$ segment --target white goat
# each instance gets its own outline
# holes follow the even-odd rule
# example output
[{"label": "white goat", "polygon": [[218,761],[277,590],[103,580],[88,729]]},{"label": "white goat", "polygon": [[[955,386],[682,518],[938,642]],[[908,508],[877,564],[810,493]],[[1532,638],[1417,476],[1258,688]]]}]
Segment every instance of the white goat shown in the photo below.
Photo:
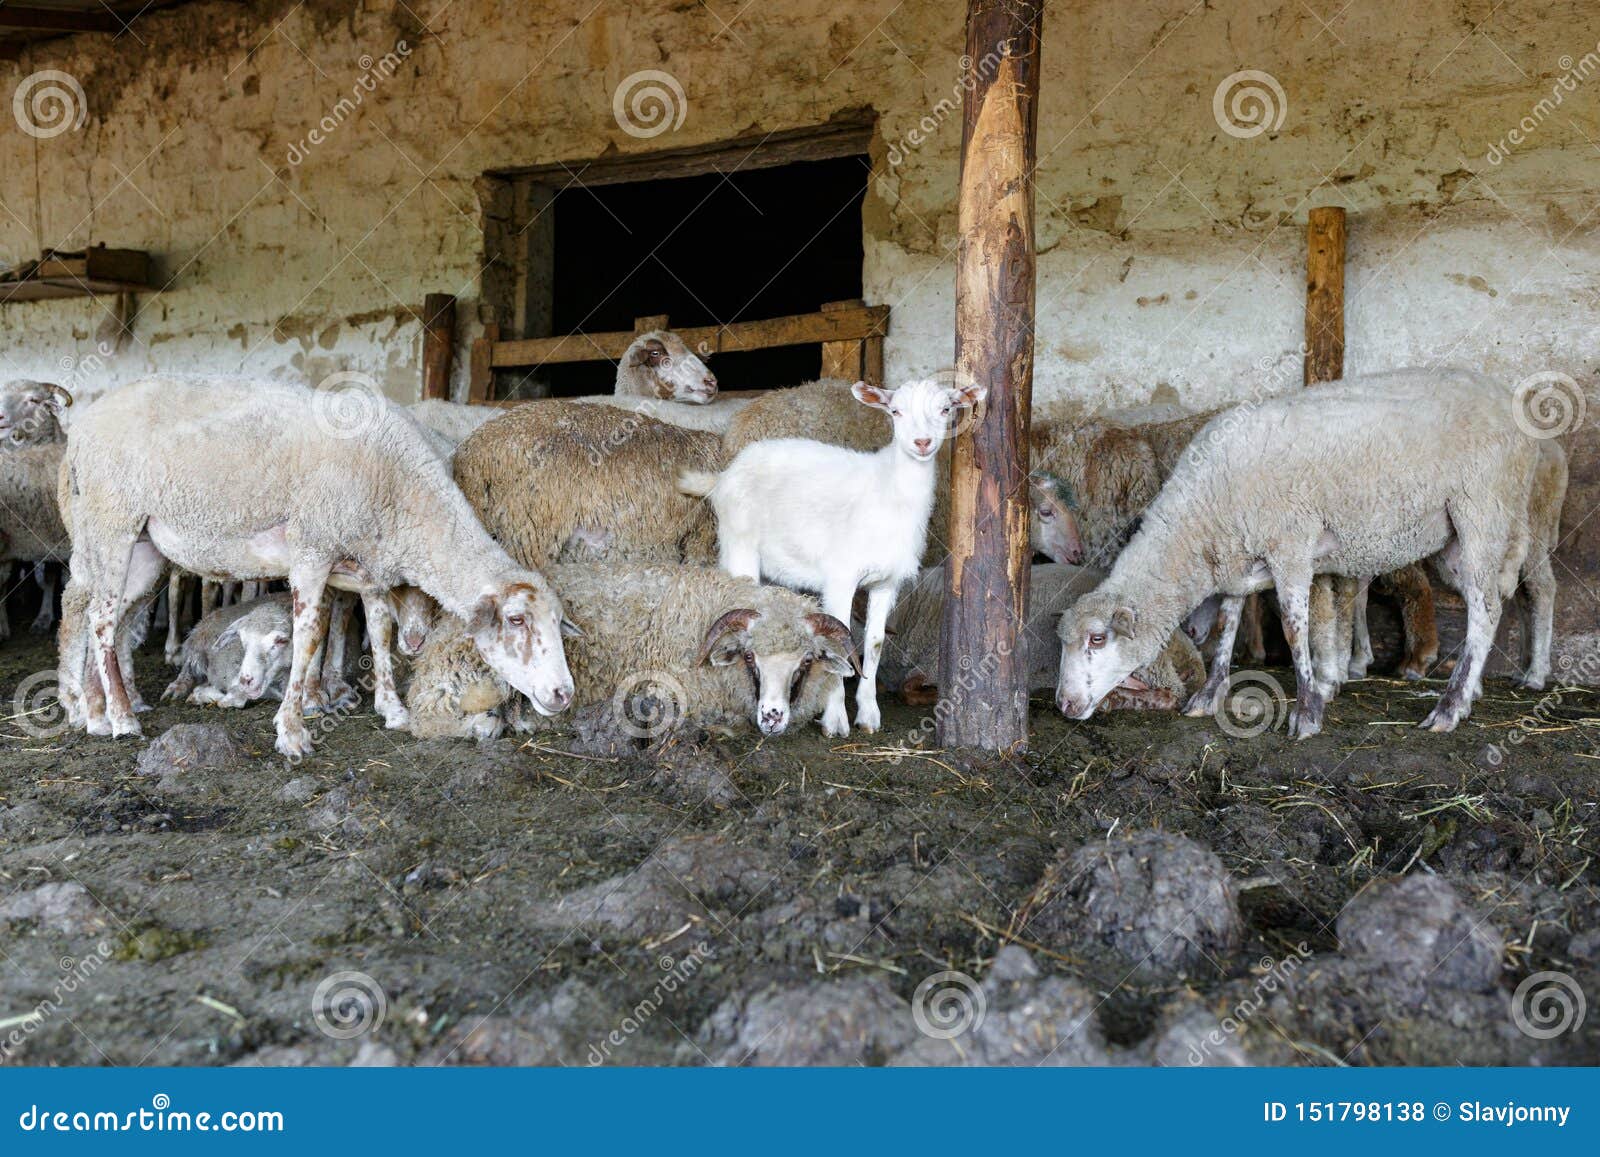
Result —
[{"label": "white goat", "polygon": [[[859,381],[851,388],[858,402],[887,411],[893,422],[893,441],[872,454],[804,439],[775,439],[755,442],[742,449],[720,475],[686,472],[679,483],[685,493],[708,496],[719,519],[719,563],[727,572],[820,593],[824,612],[848,623],[856,589],[866,588],[867,602],[855,724],[867,731],[877,731],[882,721],[876,697],[876,676],[887,620],[900,586],[918,576],[936,484],[935,462],[958,408],[979,405],[988,391],[981,385],[958,388],[927,378],[890,391]],[[821,722],[825,734],[839,737],[850,730],[842,683],[831,695]]]},{"label": "white goat", "polygon": [[[394,405],[370,405],[356,429],[330,419],[313,390],[279,382],[156,376],[99,398],[74,424],[66,449],[75,565],[62,608],[60,689],[73,717],[82,717],[92,733],[138,734],[115,642],[124,611],[161,577],[163,557],[196,573],[290,580],[294,624],[292,671],[277,719],[277,750],[292,758],[310,753],[312,740],[303,719],[310,664],[327,627],[321,600],[326,586],[358,591],[367,603],[375,663],[387,653],[391,614],[376,605],[384,592],[403,583],[418,586],[463,620],[490,667],[530,697],[539,712],[558,713],[571,701],[572,681],[564,659],[561,605],[541,575],[516,565],[483,529],[415,421]],[[82,677],[92,657],[94,679]]]}]

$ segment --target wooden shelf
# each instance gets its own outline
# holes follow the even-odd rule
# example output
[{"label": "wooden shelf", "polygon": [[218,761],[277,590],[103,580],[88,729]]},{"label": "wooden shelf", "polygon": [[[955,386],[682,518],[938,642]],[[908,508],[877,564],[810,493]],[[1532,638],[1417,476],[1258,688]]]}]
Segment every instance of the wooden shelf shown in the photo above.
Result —
[{"label": "wooden shelf", "polygon": [[98,246],[77,255],[53,254],[41,260],[22,277],[12,280],[0,280],[0,304],[108,294],[159,292],[160,287],[150,284],[150,258],[145,251],[114,249]]}]

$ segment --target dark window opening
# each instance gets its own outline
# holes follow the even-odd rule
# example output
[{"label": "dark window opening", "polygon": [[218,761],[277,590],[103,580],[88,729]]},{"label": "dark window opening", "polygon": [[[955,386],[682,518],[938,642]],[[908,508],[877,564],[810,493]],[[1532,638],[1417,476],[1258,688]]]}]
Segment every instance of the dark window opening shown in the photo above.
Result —
[{"label": "dark window opening", "polygon": [[[541,224],[546,243],[530,247],[531,277],[538,280],[540,264],[547,268],[547,334],[629,331],[641,316],[667,315],[672,329],[715,325],[817,311],[823,303],[862,297],[863,254],[861,208],[871,165],[865,154],[765,167],[641,181],[555,187],[545,197]],[[709,363],[724,390],[792,386],[820,375],[820,346],[812,345],[716,355]],[[616,371],[610,362],[580,362],[518,372],[509,384],[518,396],[570,396],[611,392]]]}]

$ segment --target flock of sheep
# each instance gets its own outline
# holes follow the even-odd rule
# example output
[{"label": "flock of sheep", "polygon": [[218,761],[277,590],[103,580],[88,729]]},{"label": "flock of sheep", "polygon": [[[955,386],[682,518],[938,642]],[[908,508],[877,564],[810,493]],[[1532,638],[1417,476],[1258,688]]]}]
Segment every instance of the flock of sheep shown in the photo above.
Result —
[{"label": "flock of sheep", "polygon": [[[362,603],[373,706],[388,726],[423,736],[490,737],[587,706],[646,716],[649,727],[754,725],[770,736],[817,717],[829,737],[850,731],[844,680],[857,675],[854,726],[879,729],[878,678],[927,703],[939,681],[940,551],[928,533],[947,519],[946,438],[962,414],[985,403],[984,387],[929,378],[894,389],[826,380],[743,399],[721,395],[707,365],[672,332],[637,338],[619,364],[615,395],[495,408],[427,401],[405,409],[370,393],[351,398],[281,382],[151,376],[82,407],[65,433],[59,420],[72,398],[59,386],[21,381],[0,392],[0,546],[9,560],[33,565],[44,588],[38,630],[54,620],[50,561],[72,551],[59,628],[59,695],[70,721],[94,734],[139,735],[134,658],[165,590],[169,660],[180,668],[166,695],[230,708],[275,695],[278,751],[295,758],[312,750],[307,715],[347,709],[358,697],[347,681],[355,601]],[[1290,733],[1316,734],[1328,699],[1372,660],[1364,613],[1368,581],[1382,575],[1401,596],[1409,644],[1403,672],[1419,678],[1437,653],[1428,574],[1462,593],[1467,642],[1426,727],[1449,731],[1472,709],[1505,598],[1519,597],[1527,687],[1548,678],[1555,583],[1550,561],[1568,474],[1560,444],[1524,432],[1510,391],[1471,372],[1407,371],[1353,379],[1207,414],[1090,416],[1042,406],[1032,421],[1030,531],[1036,553],[1025,633],[1032,687],[1053,689],[1062,713],[1081,720],[1103,705],[1216,713],[1226,693],[1237,633],[1259,650],[1257,594],[1274,590],[1298,685]],[[196,576],[202,588],[199,622],[181,634]]]}]

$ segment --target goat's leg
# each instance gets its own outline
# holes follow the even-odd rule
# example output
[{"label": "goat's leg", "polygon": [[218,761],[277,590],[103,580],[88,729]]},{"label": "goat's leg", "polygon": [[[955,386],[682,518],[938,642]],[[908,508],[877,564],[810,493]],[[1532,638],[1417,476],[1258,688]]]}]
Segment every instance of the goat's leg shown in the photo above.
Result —
[{"label": "goat's leg", "polygon": [[289,576],[293,617],[292,658],[283,701],[275,716],[277,736],[276,750],[293,760],[310,754],[313,749],[310,733],[303,718],[306,704],[307,681],[312,669],[312,660],[320,645],[325,618],[323,614],[323,595],[330,568],[326,563],[297,563],[291,567]]},{"label": "goat's leg", "polygon": [[1240,596],[1229,596],[1222,601],[1218,614],[1219,631],[1211,668],[1205,683],[1189,700],[1182,710],[1190,716],[1214,716],[1221,705],[1229,683],[1235,639],[1241,624],[1245,598]]},{"label": "goat's leg", "polygon": [[44,634],[49,632],[56,622],[55,601],[59,564],[48,562],[41,562],[34,566],[34,578],[41,591],[41,605],[29,628],[36,634]]},{"label": "goat's leg", "polygon": [[1312,654],[1309,615],[1313,577],[1308,564],[1280,564],[1272,566],[1282,628],[1290,649],[1296,676],[1296,705],[1289,715],[1289,735],[1294,738],[1307,738],[1321,731],[1325,702],[1318,689]]},{"label": "goat's leg", "polygon": [[1346,671],[1346,678],[1351,681],[1365,678],[1373,658],[1367,612],[1369,591],[1371,580],[1369,576],[1359,580],[1353,594],[1350,611],[1352,640],[1350,658]]},{"label": "goat's leg", "polygon": [[857,690],[855,723],[858,728],[869,733],[878,731],[881,726],[881,716],[876,694],[876,673],[881,657],[886,631],[886,622],[896,600],[897,588],[890,583],[868,588],[860,679]]},{"label": "goat's leg", "polygon": [[386,729],[402,729],[410,727],[410,717],[396,690],[393,670],[392,649],[394,625],[386,595],[379,591],[367,591],[361,594],[370,640],[374,687],[374,708],[384,718]]},{"label": "goat's leg", "polygon": [[[820,721],[825,735],[831,738],[846,736],[850,729],[843,679],[830,691]],[[824,612],[847,624],[851,622],[851,612],[855,589],[854,578],[843,581],[835,581],[826,585],[822,593],[822,605]]]}]

